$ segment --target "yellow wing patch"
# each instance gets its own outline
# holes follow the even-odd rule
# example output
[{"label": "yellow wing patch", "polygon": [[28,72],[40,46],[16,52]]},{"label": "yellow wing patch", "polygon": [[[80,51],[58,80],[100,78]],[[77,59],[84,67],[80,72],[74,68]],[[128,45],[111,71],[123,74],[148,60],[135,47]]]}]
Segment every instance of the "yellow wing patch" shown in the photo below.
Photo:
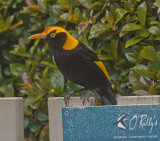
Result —
[{"label": "yellow wing patch", "polygon": [[108,73],[104,65],[101,61],[94,61],[95,64],[103,71],[105,75],[108,79],[110,81]]},{"label": "yellow wing patch", "polygon": [[56,30],[57,30],[56,33],[56,34],[62,32],[63,32],[67,34],[67,39],[63,46],[63,49],[66,50],[71,50],[77,47],[78,43],[79,43],[78,40],[77,40],[70,35],[66,30],[60,27],[48,27],[42,34],[45,36],[49,34],[51,31]]}]

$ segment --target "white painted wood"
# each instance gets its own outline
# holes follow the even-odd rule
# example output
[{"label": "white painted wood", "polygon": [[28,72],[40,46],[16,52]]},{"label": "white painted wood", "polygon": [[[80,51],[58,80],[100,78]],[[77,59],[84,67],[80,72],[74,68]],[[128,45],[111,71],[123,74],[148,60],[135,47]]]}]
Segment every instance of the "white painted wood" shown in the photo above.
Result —
[{"label": "white painted wood", "polygon": [[23,98],[17,97],[13,97],[15,98],[0,98],[0,141],[24,141],[24,126],[23,103]]},{"label": "white painted wood", "polygon": [[146,104],[150,104],[148,105],[153,104],[160,104],[160,95],[152,95],[150,96],[122,96],[117,99],[117,105],[131,105]]},{"label": "white painted wood", "polygon": [[[62,97],[52,97],[48,99],[49,116],[49,129],[50,137],[50,141],[63,141],[63,136],[62,119],[62,107],[66,107],[64,102],[64,98]],[[83,107],[83,101],[79,98],[81,97],[72,97],[69,102],[69,107]],[[94,105],[95,101],[94,97],[90,97],[88,102],[87,100],[85,103],[85,106],[90,106]]]},{"label": "white painted wood", "polygon": [[[50,141],[63,141],[63,136],[62,119],[62,107],[66,107],[64,103],[64,98],[62,97],[53,97],[48,99],[49,117],[49,125]],[[160,104],[160,96],[156,95],[154,96],[123,96],[119,97],[117,101],[117,105],[127,105],[150,104]],[[72,97],[69,104],[69,107],[79,107],[83,106],[83,103],[80,97]],[[90,98],[89,102],[85,102],[86,106],[90,106],[94,105],[95,101],[94,97]]]}]

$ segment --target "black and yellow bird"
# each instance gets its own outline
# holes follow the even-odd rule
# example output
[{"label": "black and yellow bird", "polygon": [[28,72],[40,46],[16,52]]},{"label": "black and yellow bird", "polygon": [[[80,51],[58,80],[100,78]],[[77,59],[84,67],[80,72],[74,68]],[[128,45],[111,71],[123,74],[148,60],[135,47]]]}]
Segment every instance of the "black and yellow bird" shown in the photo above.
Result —
[{"label": "black and yellow bird", "polygon": [[[56,64],[61,72],[62,72],[64,76],[73,82],[80,85],[84,87],[82,90],[97,90],[97,91],[102,99],[102,103],[105,105],[116,104],[114,97],[112,88],[110,84],[110,80],[107,71],[105,67],[94,52],[83,44],[74,38],[64,29],[60,27],[49,27],[42,33],[36,34],[29,37],[29,39],[45,39],[49,44],[51,46],[54,48],[54,56]],[[76,90],[79,91],[81,90]]]}]

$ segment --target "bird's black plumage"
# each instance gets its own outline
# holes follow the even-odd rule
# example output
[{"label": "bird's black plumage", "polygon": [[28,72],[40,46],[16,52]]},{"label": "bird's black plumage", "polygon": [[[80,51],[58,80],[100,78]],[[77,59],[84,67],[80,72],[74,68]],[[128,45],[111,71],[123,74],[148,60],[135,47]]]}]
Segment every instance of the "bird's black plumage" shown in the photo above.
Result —
[{"label": "bird's black plumage", "polygon": [[64,32],[57,33],[55,37],[53,38],[49,35],[56,32],[56,30],[54,30],[47,34],[45,38],[50,45],[54,48],[54,55],[55,61],[57,65],[60,70],[64,75],[67,78],[73,82],[82,86],[90,90],[97,88],[100,95],[104,104],[106,105],[111,104],[116,104],[114,97],[112,88],[110,84],[109,80],[105,74],[102,70],[95,62],[96,61],[100,61],[96,54],[90,49],[83,44],[79,42],[78,42],[77,46],[72,49],[66,50],[62,47],[66,42],[68,39],[67,34]]}]

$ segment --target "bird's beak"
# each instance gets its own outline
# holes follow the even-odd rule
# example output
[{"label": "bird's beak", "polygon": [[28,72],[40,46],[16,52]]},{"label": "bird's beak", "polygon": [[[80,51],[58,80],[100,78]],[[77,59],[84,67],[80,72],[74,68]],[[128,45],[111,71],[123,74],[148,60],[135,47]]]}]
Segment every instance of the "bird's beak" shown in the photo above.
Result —
[{"label": "bird's beak", "polygon": [[29,37],[28,39],[45,39],[45,36],[41,33],[37,34],[35,34]]}]

